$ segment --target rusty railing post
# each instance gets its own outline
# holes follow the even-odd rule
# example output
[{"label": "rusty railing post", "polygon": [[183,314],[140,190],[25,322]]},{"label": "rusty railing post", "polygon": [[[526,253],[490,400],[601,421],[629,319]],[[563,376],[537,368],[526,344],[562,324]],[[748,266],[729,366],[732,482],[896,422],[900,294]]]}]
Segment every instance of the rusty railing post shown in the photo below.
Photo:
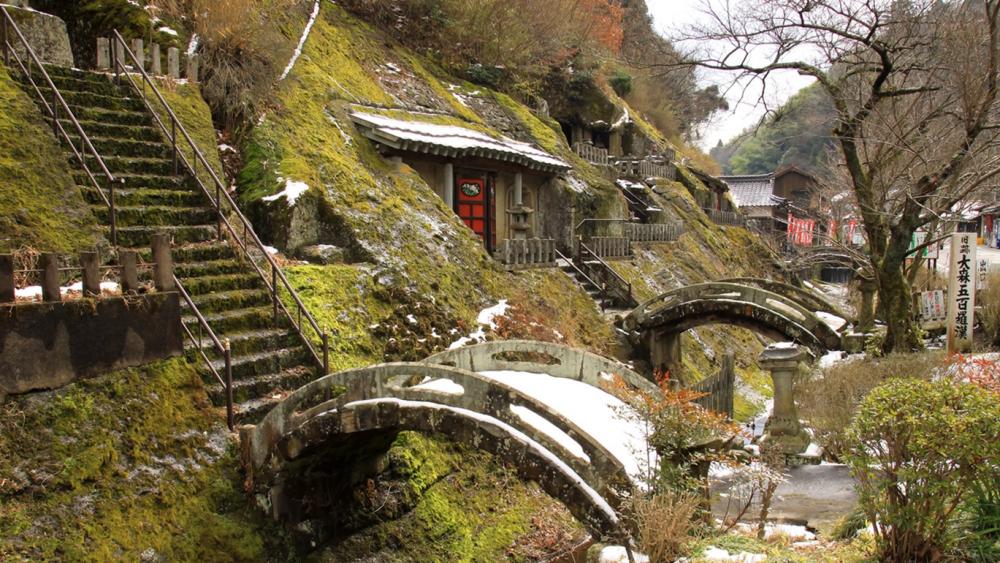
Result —
[{"label": "rusty railing post", "polygon": [[82,271],[82,292],[85,297],[89,297],[94,296],[99,297],[101,294],[99,266],[99,256],[96,251],[80,252],[79,258]]},{"label": "rusty railing post", "polygon": [[137,264],[137,255],[135,251],[131,250],[121,250],[119,253],[119,261],[121,269],[120,274],[120,282],[122,294],[138,292],[139,288]]},{"label": "rusty railing post", "polygon": [[273,320],[276,327],[278,323],[278,303],[277,272],[277,267],[275,263],[271,262],[271,288],[273,312]]},{"label": "rusty railing post", "polygon": [[54,253],[43,253],[40,257],[40,265],[42,272],[41,284],[43,301],[50,302],[61,302],[60,278],[59,274],[58,255]]},{"label": "rusty railing post", "polygon": [[226,396],[227,426],[231,430],[235,427],[234,412],[233,381],[232,370],[232,363],[231,346],[229,338],[224,338],[222,344],[225,363],[225,376]]},{"label": "rusty railing post", "polygon": [[323,372],[322,376],[329,374],[329,338],[328,331],[324,330],[322,334],[323,362]]},{"label": "rusty railing post", "polygon": [[16,299],[16,287],[14,279],[14,264],[13,255],[9,254],[0,254],[0,303],[13,303]]}]

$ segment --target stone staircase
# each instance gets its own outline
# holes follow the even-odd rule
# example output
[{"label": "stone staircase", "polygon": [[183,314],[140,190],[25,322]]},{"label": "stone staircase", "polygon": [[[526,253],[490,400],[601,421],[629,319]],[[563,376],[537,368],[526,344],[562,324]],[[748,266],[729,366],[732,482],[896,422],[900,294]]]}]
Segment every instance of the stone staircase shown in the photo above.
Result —
[{"label": "stone staircase", "polygon": [[[301,338],[283,319],[276,324],[270,293],[258,273],[224,240],[219,240],[213,207],[191,179],[175,176],[170,144],[160,132],[142,101],[128,96],[104,74],[47,66],[47,71],[112,174],[124,182],[115,188],[118,246],[137,249],[144,260],[150,260],[149,242],[152,234],[165,231],[173,237],[176,275],[219,339],[230,339],[236,421],[254,422],[287,392],[297,388],[317,375],[316,363]],[[106,233],[110,234],[109,210],[95,189],[90,187],[85,172],[79,167],[74,173],[75,180]],[[226,390],[209,372],[204,381],[214,405],[225,405]],[[223,374],[224,360],[205,338],[205,350],[216,368]],[[186,308],[183,321],[196,336],[200,325],[190,309]],[[24,87],[31,98],[38,102],[31,86]],[[186,344],[192,358],[196,353],[195,344]],[[70,132],[71,121],[63,120],[63,126]],[[43,94],[50,97],[52,92],[43,88]]]}]

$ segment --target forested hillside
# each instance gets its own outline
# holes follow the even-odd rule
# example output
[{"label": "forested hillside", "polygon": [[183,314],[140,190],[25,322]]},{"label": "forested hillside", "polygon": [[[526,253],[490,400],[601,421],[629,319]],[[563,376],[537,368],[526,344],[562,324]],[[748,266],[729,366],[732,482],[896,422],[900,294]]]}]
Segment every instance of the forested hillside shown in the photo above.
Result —
[{"label": "forested hillside", "polygon": [[828,97],[817,84],[803,89],[793,96],[757,129],[749,129],[725,145],[721,144],[711,150],[711,156],[717,160],[726,174],[754,174],[771,172],[783,166],[796,166],[807,170],[815,169],[823,164],[829,151],[833,148],[831,132],[833,126],[834,110]]}]

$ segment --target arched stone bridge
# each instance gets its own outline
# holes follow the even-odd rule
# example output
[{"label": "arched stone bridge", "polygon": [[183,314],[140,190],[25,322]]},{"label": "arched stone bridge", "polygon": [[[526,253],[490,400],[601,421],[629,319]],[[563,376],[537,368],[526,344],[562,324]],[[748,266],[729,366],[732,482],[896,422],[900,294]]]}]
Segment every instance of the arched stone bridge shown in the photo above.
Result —
[{"label": "arched stone bridge", "polygon": [[797,290],[786,296],[744,283],[711,282],[683,287],[662,294],[641,304],[623,320],[623,327],[642,356],[647,354],[652,368],[666,368],[676,375],[681,364],[680,336],[684,331],[708,324],[729,324],[746,328],[778,341],[791,341],[807,346],[819,355],[827,351],[841,348],[841,336],[820,317],[803,291]]},{"label": "arched stone bridge", "polygon": [[728,283],[752,286],[781,295],[800,304],[811,311],[826,312],[846,320],[850,318],[845,312],[835,305],[825,297],[813,291],[784,282],[760,278],[743,277],[739,278],[730,278],[718,280],[714,283]]},{"label": "arched stone bridge", "polygon": [[[626,536],[616,514],[623,493],[630,488],[629,477],[620,461],[599,441],[541,401],[514,388],[470,370],[435,363],[440,361],[479,370],[518,370],[571,378],[600,388],[601,376],[616,374],[632,386],[652,391],[658,388],[622,364],[586,352],[558,345],[526,341],[511,341],[467,347],[433,356],[423,363],[390,363],[327,375],[291,393],[255,426],[240,429],[243,460],[251,487],[266,500],[273,516],[291,525],[323,516],[325,506],[317,502],[318,490],[328,486],[309,476],[322,475],[328,484],[331,468],[340,468],[340,479],[357,479],[358,473],[372,473],[401,430],[440,434],[490,452],[513,467],[523,479],[536,481],[549,494],[560,501],[597,536],[622,541]],[[515,409],[529,409],[579,445],[582,456],[523,419]]]}]

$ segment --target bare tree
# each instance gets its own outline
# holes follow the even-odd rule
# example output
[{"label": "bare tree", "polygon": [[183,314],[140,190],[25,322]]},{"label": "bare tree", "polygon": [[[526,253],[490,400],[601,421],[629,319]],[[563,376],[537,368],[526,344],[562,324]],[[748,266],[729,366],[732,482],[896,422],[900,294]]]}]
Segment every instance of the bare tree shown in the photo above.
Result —
[{"label": "bare tree", "polygon": [[837,113],[832,134],[837,143],[850,189],[858,206],[868,244],[865,250],[875,276],[880,306],[888,326],[885,351],[915,349],[921,346],[914,323],[910,287],[904,267],[913,232],[949,213],[954,206],[987,187],[1000,172],[998,96],[998,15],[1000,0],[969,0],[961,3],[932,0],[760,0],[754,1],[704,0],[705,23],[676,38],[683,45],[703,46],[665,64],[730,71],[737,82],[758,81],[764,93],[769,75],[788,70],[813,77],[830,96]]}]

